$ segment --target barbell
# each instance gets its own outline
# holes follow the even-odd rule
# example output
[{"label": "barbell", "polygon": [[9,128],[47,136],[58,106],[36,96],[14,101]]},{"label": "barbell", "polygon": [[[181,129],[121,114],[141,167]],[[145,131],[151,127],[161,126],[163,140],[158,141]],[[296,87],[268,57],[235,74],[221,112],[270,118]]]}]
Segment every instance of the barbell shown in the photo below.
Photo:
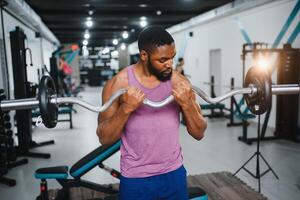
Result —
[{"label": "barbell", "polygon": [[[225,100],[234,95],[243,94],[248,107],[251,112],[257,115],[263,114],[271,105],[273,95],[300,94],[300,89],[299,84],[277,85],[272,85],[270,75],[263,69],[256,67],[251,67],[246,75],[244,88],[235,89],[223,95],[213,98],[209,97],[205,92],[196,86],[192,86],[192,90],[207,103],[215,104]],[[100,107],[95,106],[81,99],[73,97],[57,97],[54,82],[50,76],[43,76],[39,84],[38,98],[7,100],[0,102],[0,107],[1,111],[14,110],[24,110],[28,109],[39,108],[44,125],[48,128],[56,127],[58,115],[58,105],[65,104],[76,104],[94,112],[104,112],[113,102],[115,100],[127,91],[126,89],[121,89],[114,93],[107,102]],[[159,102],[154,102],[144,98],[144,104],[154,108],[160,108],[168,104],[174,100],[174,97],[171,95],[164,100]]]}]

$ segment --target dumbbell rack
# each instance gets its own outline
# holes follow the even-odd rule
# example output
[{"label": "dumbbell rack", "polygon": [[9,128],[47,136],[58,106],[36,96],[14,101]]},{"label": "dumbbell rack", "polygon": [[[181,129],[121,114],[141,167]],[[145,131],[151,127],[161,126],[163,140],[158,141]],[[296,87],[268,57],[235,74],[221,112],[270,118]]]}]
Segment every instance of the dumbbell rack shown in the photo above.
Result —
[{"label": "dumbbell rack", "polygon": [[[28,159],[22,159],[17,161],[17,150],[15,146],[14,145],[13,133],[11,129],[10,116],[8,111],[4,112],[0,112],[0,182],[9,186],[15,186],[16,184],[16,180],[3,176],[8,173],[8,170],[14,167],[28,163]],[[5,99],[5,95],[3,94],[3,90],[0,90],[0,102],[2,101],[1,100]]]}]

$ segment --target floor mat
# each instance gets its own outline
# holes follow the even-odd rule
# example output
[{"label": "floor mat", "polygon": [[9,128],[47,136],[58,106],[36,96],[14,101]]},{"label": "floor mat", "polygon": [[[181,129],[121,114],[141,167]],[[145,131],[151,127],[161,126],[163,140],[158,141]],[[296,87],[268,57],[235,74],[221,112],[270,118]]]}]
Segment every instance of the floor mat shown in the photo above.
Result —
[{"label": "floor mat", "polygon": [[[196,175],[188,176],[188,185],[193,187],[197,186],[202,188],[208,194],[209,200],[266,200],[267,198],[250,187],[245,183],[238,178],[234,176],[229,172],[217,172],[215,173],[211,173]],[[80,187],[78,188],[74,188],[70,189],[70,199],[74,200],[78,200],[99,199],[107,196],[106,194],[85,188]],[[58,189],[54,190],[49,190],[49,199],[55,199]],[[113,187],[118,188],[118,184],[114,184]]]}]

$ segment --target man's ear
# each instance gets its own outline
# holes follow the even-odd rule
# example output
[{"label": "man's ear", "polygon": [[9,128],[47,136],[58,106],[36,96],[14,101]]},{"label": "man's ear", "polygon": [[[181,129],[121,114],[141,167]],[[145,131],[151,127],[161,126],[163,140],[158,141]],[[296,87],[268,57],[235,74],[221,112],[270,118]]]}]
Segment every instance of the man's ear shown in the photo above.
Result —
[{"label": "man's ear", "polygon": [[140,53],[140,57],[141,61],[146,62],[148,61],[148,54],[145,50],[141,50]]}]

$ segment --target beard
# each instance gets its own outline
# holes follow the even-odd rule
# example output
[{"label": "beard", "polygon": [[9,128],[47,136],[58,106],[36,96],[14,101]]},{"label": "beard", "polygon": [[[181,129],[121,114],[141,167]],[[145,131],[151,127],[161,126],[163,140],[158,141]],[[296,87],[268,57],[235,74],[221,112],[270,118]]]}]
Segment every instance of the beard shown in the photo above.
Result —
[{"label": "beard", "polygon": [[163,82],[170,80],[172,75],[172,68],[169,73],[169,70],[166,70],[161,72],[156,69],[155,68],[152,64],[150,60],[150,56],[149,55],[148,66],[148,71],[149,71],[151,75],[153,75],[159,80]]}]

